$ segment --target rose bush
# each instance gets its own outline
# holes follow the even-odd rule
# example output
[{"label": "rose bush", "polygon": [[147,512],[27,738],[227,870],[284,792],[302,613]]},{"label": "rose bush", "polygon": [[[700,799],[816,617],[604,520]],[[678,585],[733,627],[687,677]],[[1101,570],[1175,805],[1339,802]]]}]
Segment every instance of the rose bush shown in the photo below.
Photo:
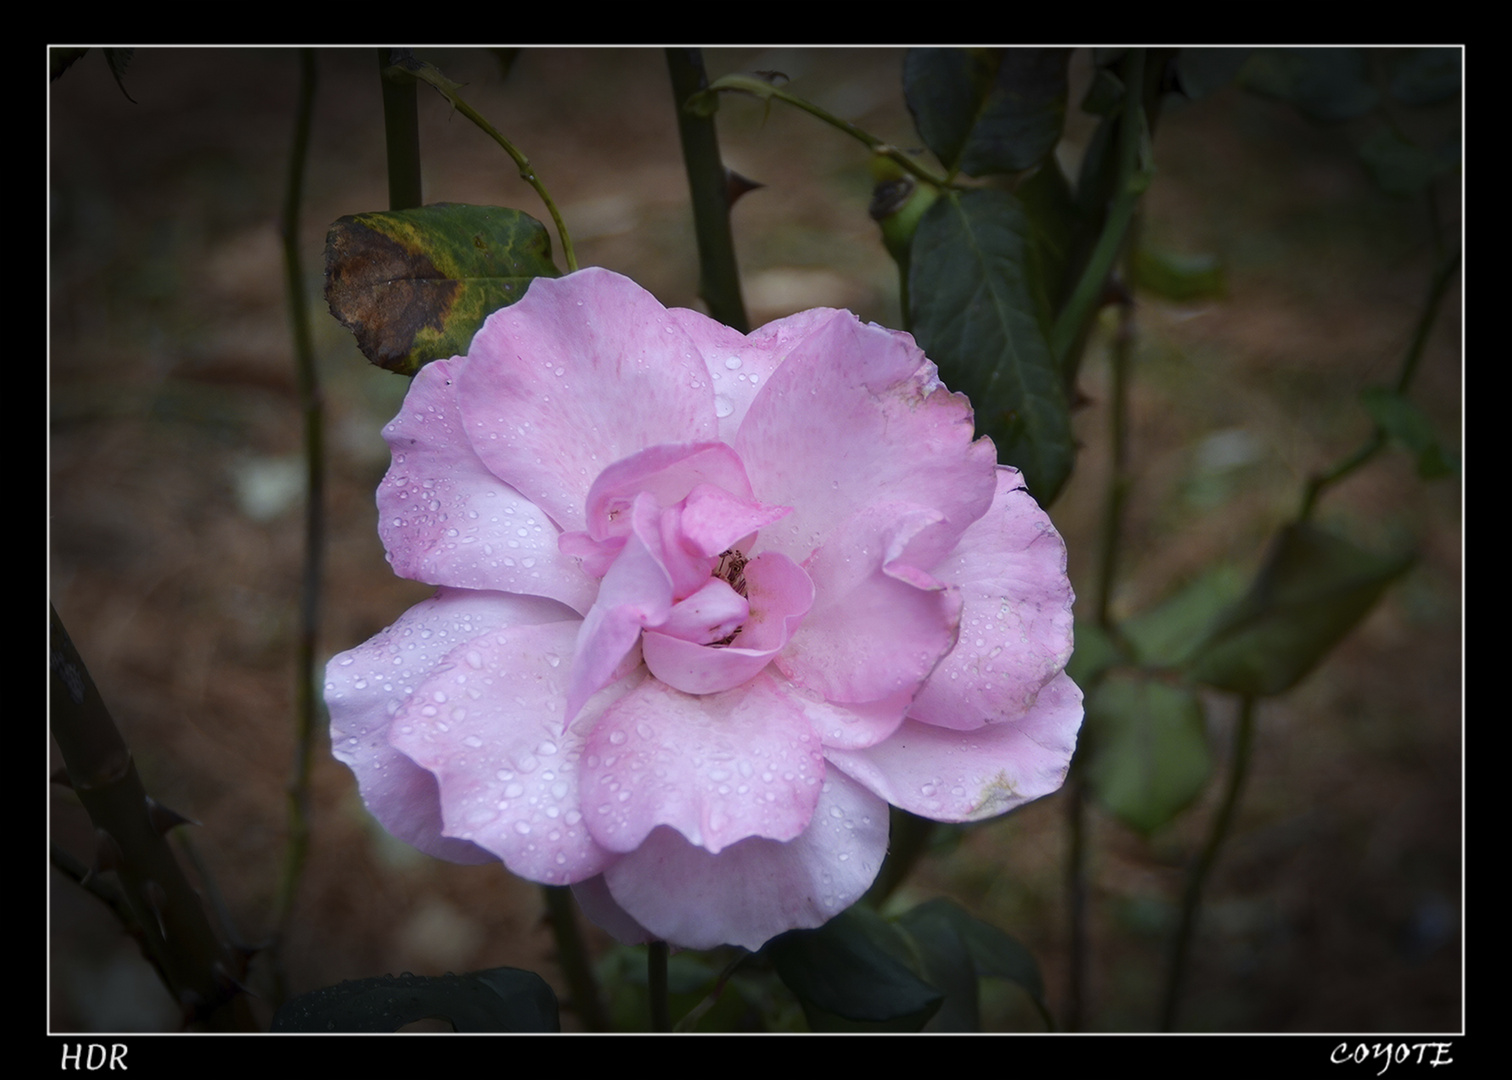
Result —
[{"label": "rose bush", "polygon": [[970,403],[947,390],[911,337],[827,308],[805,311],[744,336],[694,311],[665,308],[630,280],[598,268],[557,279],[537,279],[522,300],[491,315],[464,356],[423,367],[386,434],[393,462],[378,491],[381,535],[395,572],[441,588],[372,640],[331,660],[326,685],[335,755],[354,770],[368,807],[391,832],[428,853],[466,863],[499,859],[518,876],[573,887],[586,912],[622,940],[755,948],[787,929],[818,926],[862,896],[887,851],[889,803],[939,821],[992,817],[1060,786],[1082,717],[1081,694],[1063,670],[1072,648],[1071,593],[1060,536],[987,439],[973,441]]}]

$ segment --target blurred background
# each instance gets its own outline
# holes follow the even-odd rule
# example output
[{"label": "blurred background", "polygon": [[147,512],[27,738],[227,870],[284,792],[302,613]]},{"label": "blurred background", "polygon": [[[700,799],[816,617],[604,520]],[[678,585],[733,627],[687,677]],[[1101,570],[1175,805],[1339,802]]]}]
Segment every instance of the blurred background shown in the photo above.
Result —
[{"label": "blurred background", "polygon": [[[278,230],[299,74],[293,50],[138,49],[119,89],[96,49],[50,87],[50,596],[131,747],[149,792],[200,823],[189,836],[243,940],[264,938],[282,855],[292,736],[303,501],[300,424]],[[1462,1025],[1462,510],[1458,476],[1428,484],[1400,451],[1386,453],[1325,496],[1318,520],[1379,552],[1414,546],[1420,561],[1318,671],[1287,696],[1261,703],[1253,769],[1235,826],[1208,888],[1182,1020],[1190,1031],[1447,1031]],[[1218,559],[1251,573],[1276,527],[1294,515],[1305,478],[1351,452],[1371,431],[1358,391],[1395,380],[1435,263],[1423,202],[1382,195],[1354,156],[1350,125],[1313,123],[1288,106],[1229,87],[1195,103],[1167,99],[1142,230],[1149,245],[1221,266],[1223,295],[1185,302],[1141,295],[1133,376],[1131,494],[1115,611],[1139,612]],[[419,52],[462,86],[464,98],[527,154],[564,213],[581,261],[629,274],[670,306],[696,306],[696,248],[664,54],[650,49],[521,50],[508,68],[488,49]],[[436,974],[506,965],[535,969],[565,994],[538,888],[501,869],[437,863],[388,838],[370,819],[322,733],[314,771],[312,847],[285,959],[293,992],[382,973]],[[324,231],[339,216],[388,207],[376,50],[321,50],[301,243],[325,397],[329,484],[321,659],[367,639],[432,590],[392,576],[377,538],[373,494],[389,460],[379,429],[396,412],[409,380],[369,366],[321,299]],[[849,307],[864,319],[900,326],[896,272],[866,211],[873,184],[864,147],[794,110],[726,96],[717,119],[726,163],[766,187],[740,200],[732,217],[752,325],[816,305]],[[1147,837],[1092,809],[1088,1030],[1150,1030],[1187,860],[1201,843],[1217,802],[1221,768],[1194,810]],[[906,905],[945,895],[1020,938],[1040,959],[1054,1009],[1066,996],[1065,799],[1059,794],[969,831],[950,830],[897,896]],[[104,905],[50,870],[51,1031],[176,1031],[178,1010]],[[776,69],[797,93],[901,146],[919,145],[901,95],[901,50],[707,50],[709,75]],[[425,200],[501,204],[547,217],[504,153],[435,94],[420,87]],[[1107,458],[1107,344],[1094,339],[1082,367],[1078,469],[1051,513],[1068,542],[1073,584],[1089,598]],[[1461,299],[1456,282],[1432,334],[1412,393],[1450,446],[1459,445],[1462,388]],[[51,839],[87,860],[91,829],[72,792],[48,789]],[[1091,61],[1077,53],[1062,163],[1073,170],[1093,124],[1076,109]],[[1237,703],[1214,694],[1206,714],[1215,762],[1225,760]],[[1005,987],[986,1003],[996,1026],[1037,1031],[1035,1015]],[[1441,207],[1449,237],[1459,235],[1458,202]],[[267,973],[253,962],[252,987],[267,992]],[[588,928],[601,956],[613,942]]]}]

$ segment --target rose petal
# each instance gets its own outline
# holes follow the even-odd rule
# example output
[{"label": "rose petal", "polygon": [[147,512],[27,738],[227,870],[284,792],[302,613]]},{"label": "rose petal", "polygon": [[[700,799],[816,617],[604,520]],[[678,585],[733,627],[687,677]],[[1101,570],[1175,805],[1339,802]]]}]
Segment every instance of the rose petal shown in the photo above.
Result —
[{"label": "rose petal", "polygon": [[624,856],[605,872],[604,879],[620,909],[658,938],[697,950],[731,943],[754,951],[781,932],[819,926],[859,899],[875,878],[887,849],[888,809],[885,803],[843,774],[826,775],[811,822],[801,835],[786,843],[753,837],[713,854],[690,843],[670,827],[657,828],[635,851]]},{"label": "rose petal", "polygon": [[610,851],[631,852],[659,825],[670,825],[694,843],[714,853],[751,835],[786,841],[801,833],[810,820],[825,771],[818,741],[801,714],[762,675],[743,687],[721,694],[689,696],[651,678],[613,705],[593,727],[582,762],[582,809],[594,838]]},{"label": "rose petal", "polygon": [[510,626],[553,622],[573,616],[568,609],[550,600],[493,593],[442,589],[435,597],[412,608],[389,627],[364,644],[331,659],[326,669],[325,698],[330,713],[333,755],[355,773],[365,804],[386,830],[430,855],[464,863],[490,862],[496,857],[469,842],[445,836],[436,777],[389,744],[390,719],[403,708],[441,660],[458,646],[481,635]]},{"label": "rose petal", "polygon": [[969,527],[954,552],[933,569],[937,577],[958,587],[964,602],[958,643],[934,672],[909,711],[910,718],[962,731],[1021,716],[1031,705],[1043,685],[1063,670],[1072,652],[1073,594],[1066,572],[1065,545],[1048,518],[1024,488],[1018,470],[999,467],[997,496],[989,512]]},{"label": "rose petal", "polygon": [[[576,632],[576,621],[496,629],[459,645],[439,662],[392,721],[389,738],[395,748],[437,777],[447,834],[465,838],[499,856],[513,873],[544,883],[564,884],[600,873],[613,859],[588,833],[581,809],[579,760],[585,743],[579,728],[564,729],[566,675]],[[582,727],[588,727],[605,708],[638,685],[641,675],[616,681],[586,705]]]},{"label": "rose petal", "polygon": [[1065,778],[1083,714],[1081,692],[1064,672],[1047,683],[1028,712],[1020,718],[961,733],[908,720],[887,741],[863,750],[826,749],[827,760],[892,804],[937,821],[973,821],[995,816],[1056,790]]},{"label": "rose petal", "polygon": [[986,511],[993,498],[995,450],[989,440],[972,441],[973,423],[969,402],[939,385],[935,368],[907,336],[864,324],[845,311],[817,324],[792,350],[753,401],[734,443],[759,500],[793,508],[793,513],[777,526],[763,531],[757,549],[782,551],[801,564],[847,520],[877,502],[898,502],[937,510],[948,529],[938,537],[939,553],[947,552],[964,529]]},{"label": "rose petal", "polygon": [[571,884],[571,888],[574,896],[585,915],[597,925],[609,933],[622,944],[629,945],[643,944],[655,940],[656,936],[644,928],[615,902],[602,875]]},{"label": "rose petal", "polygon": [[475,337],[456,378],[465,432],[485,465],[553,517],[565,530],[584,530],[586,497],[593,481],[609,465],[656,444],[712,441],[715,435],[713,392],[703,358],[658,300],[628,279],[600,268],[589,268],[560,279],[536,278],[523,299],[492,314]]},{"label": "rose petal", "polygon": [[826,701],[818,692],[785,681],[780,684],[781,691],[790,696],[802,711],[825,747],[856,749],[874,745],[891,736],[903,721],[913,696],[912,691],[906,689],[888,697],[869,702],[847,703]]},{"label": "rose petal", "polygon": [[402,407],[384,432],[393,454],[393,462],[378,490],[379,532],[396,573],[425,583],[461,588],[493,590],[552,597],[586,613],[597,587],[573,558],[558,551],[558,529],[546,513],[488,470],[462,434],[451,362],[438,360],[420,370]]},{"label": "rose petal", "polygon": [[675,632],[672,618],[655,630],[647,630],[642,637],[642,652],[646,663],[656,678],[688,694],[706,694],[732,689],[756,676],[785,646],[813,602],[814,588],[806,573],[784,556],[770,551],[750,561],[742,571],[748,592],[748,612],[737,637],[727,646],[706,645]]},{"label": "rose petal", "polygon": [[833,309],[811,309],[767,324],[746,336],[696,310],[669,308],[669,315],[684,331],[703,355],[715,393],[715,412],[718,419],[718,438],[730,444],[759,389],[783,361],[795,343],[804,339],[821,323],[844,313]]},{"label": "rose petal", "polygon": [[960,609],[959,595],[918,568],[903,565],[899,556],[915,535],[934,529],[941,519],[937,511],[894,502],[866,507],[835,529],[835,536],[822,544],[804,567],[814,582],[815,604],[775,663],[794,683],[818,692],[830,702],[870,702],[904,693],[911,697],[955,643]]}]

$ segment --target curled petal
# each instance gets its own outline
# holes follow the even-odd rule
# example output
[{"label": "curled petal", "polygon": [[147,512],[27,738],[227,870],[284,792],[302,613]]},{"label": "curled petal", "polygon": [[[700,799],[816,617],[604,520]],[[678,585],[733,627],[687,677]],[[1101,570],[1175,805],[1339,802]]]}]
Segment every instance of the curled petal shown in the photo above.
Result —
[{"label": "curled petal", "polygon": [[912,719],[965,731],[1021,716],[1032,704],[1043,685],[1063,670],[1072,652],[1072,591],[1066,572],[1066,547],[1047,517],[1024,488],[1018,471],[1000,466],[997,497],[987,514],[969,527],[954,552],[933,569],[938,577],[957,586],[964,601],[958,644],[933,673],[908,713]]},{"label": "curled petal", "polygon": [[689,694],[706,694],[732,689],[753,678],[786,646],[792,633],[812,606],[815,588],[805,572],[784,556],[769,551],[746,564],[743,572],[748,591],[748,615],[733,642],[723,647],[701,643],[673,630],[670,622],[643,634],[642,647],[645,662],[658,679]]},{"label": "curled petal", "polygon": [[794,683],[821,694],[827,701],[847,703],[875,701],[903,693],[911,697],[955,643],[961,603],[956,591],[897,558],[912,536],[929,530],[942,519],[936,511],[901,504],[885,503],[868,507],[837,527],[833,537],[821,545],[804,567],[814,582],[816,602],[776,664]]},{"label": "curled petal", "polygon": [[753,837],[714,853],[692,844],[672,828],[657,828],[635,851],[620,858],[603,877],[620,910],[657,937],[690,948],[709,948],[728,943],[754,950],[788,929],[817,927],[859,899],[874,880],[887,849],[888,811],[886,803],[841,773],[833,772],[825,776],[812,820],[800,835],[785,843]]},{"label": "curled petal", "polygon": [[431,855],[467,864],[491,861],[497,856],[445,830],[436,776],[389,743],[392,718],[404,709],[435,669],[452,650],[483,635],[512,626],[545,624],[574,617],[567,608],[546,599],[443,588],[435,597],[412,608],[388,628],[359,647],[333,657],[326,670],[325,696],[330,715],[333,754],[355,772],[365,804],[390,833]]},{"label": "curled petal", "polygon": [[802,832],[810,820],[825,771],[818,741],[802,718],[763,676],[725,694],[687,695],[651,678],[613,705],[592,729],[582,761],[582,809],[593,837],[608,850],[631,852],[659,825],[670,825],[693,843],[714,853],[751,835],[786,841]]},{"label": "curled petal", "polygon": [[961,822],[996,816],[1057,789],[1065,778],[1082,718],[1082,693],[1064,672],[1050,681],[1039,693],[1032,707],[1023,717],[962,733],[908,720],[887,741],[862,750],[826,749],[828,761],[892,804],[933,820]]},{"label": "curled petal", "polygon": [[751,489],[742,464],[732,449],[720,442],[655,445],[610,465],[595,479],[586,498],[586,515],[589,534],[599,540],[626,533],[629,527],[628,512],[638,494],[651,494],[657,506],[669,507],[681,502],[697,485],[710,484],[740,499],[752,499]]}]

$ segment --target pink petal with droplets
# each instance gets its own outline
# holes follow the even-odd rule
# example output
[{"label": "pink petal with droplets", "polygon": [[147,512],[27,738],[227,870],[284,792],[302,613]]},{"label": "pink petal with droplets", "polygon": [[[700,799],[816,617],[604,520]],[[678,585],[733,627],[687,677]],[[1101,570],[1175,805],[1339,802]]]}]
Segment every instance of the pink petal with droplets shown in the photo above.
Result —
[{"label": "pink petal with droplets", "polygon": [[438,360],[420,370],[398,415],[383,431],[393,454],[392,464],[378,490],[379,531],[396,574],[435,585],[549,596],[585,613],[597,588],[573,558],[558,551],[559,530],[546,513],[488,470],[462,434],[452,362]]},{"label": "pink petal with droplets", "polygon": [[892,804],[937,821],[973,821],[995,816],[1056,790],[1065,778],[1082,718],[1082,693],[1063,672],[1042,688],[1030,710],[1018,719],[988,725],[965,733],[907,720],[892,737],[877,745],[861,750],[826,749],[830,762]]},{"label": "pink petal with droplets", "polygon": [[389,627],[363,645],[333,657],[326,669],[325,699],[330,713],[333,754],[354,771],[367,808],[395,836],[430,854],[461,863],[491,862],[496,856],[470,842],[445,833],[436,776],[391,745],[389,737],[393,717],[407,707],[437,667],[453,650],[480,636],[512,626],[550,623],[576,618],[569,609],[547,599],[443,588],[434,598],[413,607]]},{"label": "pink petal with droplets", "polygon": [[582,763],[582,807],[592,835],[605,848],[620,853],[632,851],[659,825],[672,826],[691,842],[714,853],[751,835],[786,841],[800,834],[809,822],[825,772],[819,739],[765,676],[722,694],[687,695],[651,678],[609,708],[589,735]]},{"label": "pink petal with droplets", "polygon": [[496,629],[458,645],[439,662],[390,722],[390,741],[395,748],[438,779],[446,834],[469,840],[495,854],[516,874],[548,884],[565,884],[601,873],[613,856],[591,838],[581,809],[580,766],[584,743],[581,731],[591,727],[603,710],[638,685],[639,676],[618,680],[588,702],[578,726],[564,729],[566,677],[576,631],[575,621]]},{"label": "pink petal with droplets", "polygon": [[536,278],[522,300],[491,315],[475,337],[456,377],[464,431],[486,466],[551,515],[566,530],[583,530],[586,498],[591,484],[607,466],[657,444],[713,441],[716,429],[710,377],[701,355],[657,300],[629,279],[600,268],[589,268],[560,279]]},{"label": "pink petal with droplets", "polygon": [[908,713],[912,719],[965,731],[1017,717],[1031,707],[1041,687],[1063,670],[1072,653],[1072,591],[1067,575],[1065,545],[1045,514],[1025,490],[1018,470],[999,468],[997,497],[988,513],[969,527],[955,551],[933,570],[938,577],[957,586],[964,601],[959,642],[931,676]]},{"label": "pink petal with droplets", "polygon": [[888,811],[886,803],[842,774],[830,772],[823,781],[817,805],[806,830],[786,843],[754,836],[714,853],[692,844],[670,827],[657,828],[639,847],[607,869],[603,878],[618,905],[628,916],[657,937],[690,948],[710,948],[729,943],[753,950],[787,930],[817,927],[855,902],[873,882],[887,849]]}]

